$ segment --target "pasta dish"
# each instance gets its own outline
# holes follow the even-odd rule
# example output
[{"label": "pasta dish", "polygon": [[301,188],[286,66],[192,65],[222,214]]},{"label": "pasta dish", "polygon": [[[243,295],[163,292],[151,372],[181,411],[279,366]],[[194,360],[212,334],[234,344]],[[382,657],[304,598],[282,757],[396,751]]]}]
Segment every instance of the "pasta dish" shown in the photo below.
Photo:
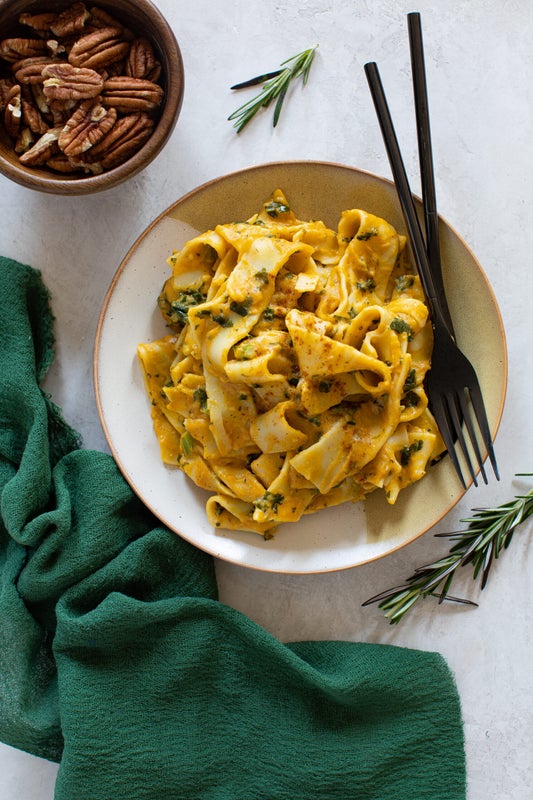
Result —
[{"label": "pasta dish", "polygon": [[167,259],[171,270],[157,302],[170,333],[156,341],[139,344],[138,353],[151,406],[152,419],[163,461],[184,471],[195,484],[211,493],[206,503],[206,516],[214,527],[255,532],[270,539],[279,524],[296,521],[306,514],[348,501],[355,502],[380,489],[392,505],[401,490],[422,478],[430,465],[445,449],[427,401],[423,380],[430,366],[433,337],[422,288],[406,254],[406,240],[388,222],[361,209],[343,210],[335,232],[320,221],[298,220],[282,191],[277,189],[250,220],[219,225],[193,238]]}]

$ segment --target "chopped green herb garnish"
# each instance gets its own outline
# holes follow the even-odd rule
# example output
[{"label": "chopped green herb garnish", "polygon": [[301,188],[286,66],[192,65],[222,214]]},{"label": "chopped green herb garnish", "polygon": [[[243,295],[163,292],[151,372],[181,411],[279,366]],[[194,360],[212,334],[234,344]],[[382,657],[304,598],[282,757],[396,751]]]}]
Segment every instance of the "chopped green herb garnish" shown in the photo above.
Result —
[{"label": "chopped green herb garnish", "polygon": [[376,228],[371,228],[371,229],[362,233],[356,235],[356,239],[362,241],[366,241],[370,239],[371,237],[375,236],[379,233],[378,232]]},{"label": "chopped green herb garnish", "polygon": [[356,287],[361,291],[366,292],[371,292],[375,290],[376,284],[373,278],[369,278],[364,281],[356,283]]},{"label": "chopped green herb garnish", "polygon": [[194,444],[194,441],[190,433],[188,431],[182,435],[180,442],[182,452],[185,456],[189,456],[192,452]]},{"label": "chopped green herb garnish", "polygon": [[243,317],[247,316],[250,308],[252,304],[252,298],[248,295],[243,302],[239,302],[232,300],[230,304],[230,310],[235,313]]},{"label": "chopped green herb garnish", "polygon": [[251,342],[244,342],[237,347],[235,353],[236,357],[240,360],[249,360],[255,357],[255,345]]},{"label": "chopped green herb garnish", "polygon": [[212,315],[213,321],[222,327],[227,328],[233,326],[233,321],[222,314]]},{"label": "chopped green herb garnish", "polygon": [[276,218],[280,214],[287,213],[291,211],[288,205],[272,200],[264,206],[265,210],[270,217]]},{"label": "chopped green herb garnish", "polygon": [[188,322],[188,311],[192,308],[206,301],[206,296],[196,289],[187,289],[180,292],[175,300],[170,303],[170,308],[168,316],[171,321],[182,326]]},{"label": "chopped green herb garnish", "polygon": [[207,411],[207,399],[208,399],[206,390],[202,387],[198,387],[198,388],[194,390],[193,397],[194,401],[199,403],[200,407],[202,411]]},{"label": "chopped green herb garnish", "polygon": [[404,292],[414,284],[414,277],[410,275],[403,275],[396,278],[395,281],[396,289],[401,292]]},{"label": "chopped green herb garnish", "polygon": [[414,407],[418,405],[420,401],[420,397],[417,393],[413,391],[409,391],[402,399],[402,404],[406,407]]},{"label": "chopped green herb garnish", "polygon": [[397,317],[390,322],[390,328],[397,333],[407,333],[409,340],[413,339],[413,333],[411,328],[407,322],[401,318]]},{"label": "chopped green herb garnish", "polygon": [[267,270],[264,268],[261,269],[254,274],[254,276],[258,281],[263,283],[267,286],[269,282],[269,278]]},{"label": "chopped green herb garnish", "polygon": [[279,505],[285,500],[284,495],[280,493],[274,493],[266,491],[262,497],[253,504],[260,510],[265,512],[272,510],[273,513],[277,513]]},{"label": "chopped green herb garnish", "polygon": [[417,452],[422,449],[423,445],[423,440],[416,440],[410,445],[402,448],[400,452],[400,462],[402,466],[407,466],[411,457],[413,453]]},{"label": "chopped green herb garnish", "polygon": [[413,367],[409,372],[406,379],[404,384],[403,391],[406,392],[415,388],[417,384],[417,376],[416,371]]}]

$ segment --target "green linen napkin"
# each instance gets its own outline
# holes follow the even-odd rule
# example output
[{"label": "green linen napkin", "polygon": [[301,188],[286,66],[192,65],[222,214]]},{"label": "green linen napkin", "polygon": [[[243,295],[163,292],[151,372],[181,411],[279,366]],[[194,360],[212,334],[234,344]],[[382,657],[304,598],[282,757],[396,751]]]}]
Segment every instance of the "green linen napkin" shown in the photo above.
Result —
[{"label": "green linen napkin", "polygon": [[461,712],[453,678],[441,655],[384,645],[331,641],[282,644],[247,617],[218,601],[213,560],[162,526],[134,496],[109,455],[81,449],[79,438],[39,386],[53,358],[53,333],[48,294],[37,270],[0,258],[0,737],[5,743],[60,763],[55,800],[350,800],[458,800],[465,797],[465,766]]}]

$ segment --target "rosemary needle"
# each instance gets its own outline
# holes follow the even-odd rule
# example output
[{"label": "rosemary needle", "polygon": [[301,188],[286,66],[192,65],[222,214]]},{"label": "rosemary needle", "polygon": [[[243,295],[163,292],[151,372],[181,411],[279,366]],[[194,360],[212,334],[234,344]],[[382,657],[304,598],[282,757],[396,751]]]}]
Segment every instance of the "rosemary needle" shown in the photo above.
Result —
[{"label": "rosemary needle", "polygon": [[510,544],[517,527],[533,514],[533,488],[524,495],[518,495],[511,501],[494,508],[474,509],[473,515],[460,521],[469,524],[465,530],[449,533],[437,534],[438,537],[446,537],[455,542],[447,555],[425,566],[416,569],[403,585],[386,590],[364,602],[363,607],[376,602],[392,624],[397,624],[414,604],[420,599],[429,595],[438,597],[440,603],[446,600],[477,606],[475,602],[449,595],[449,590],[458,568],[471,564],[473,568],[473,579],[481,578],[481,589],[485,588],[493,562]]},{"label": "rosemary needle", "polygon": [[272,71],[235,85],[230,88],[239,89],[256,85],[263,84],[260,93],[241,106],[227,118],[233,122],[238,134],[246,126],[260,109],[268,107],[272,101],[276,100],[273,118],[273,126],[276,127],[287,91],[292,80],[302,76],[304,86],[308,79],[310,70],[318,44],[282,62],[278,70]]}]

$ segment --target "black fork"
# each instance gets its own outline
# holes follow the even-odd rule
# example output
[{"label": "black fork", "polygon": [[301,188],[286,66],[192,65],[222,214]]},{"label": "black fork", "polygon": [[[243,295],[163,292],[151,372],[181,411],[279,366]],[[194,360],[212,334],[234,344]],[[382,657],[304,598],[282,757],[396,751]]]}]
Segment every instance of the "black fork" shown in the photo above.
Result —
[{"label": "black fork", "polygon": [[491,435],[479,382],[473,366],[456,343],[443,286],[438,237],[438,219],[436,208],[426,83],[419,13],[408,14],[413,82],[417,115],[417,127],[426,231],[426,242],[423,236],[400,150],[377,66],[374,62],[365,64],[365,71],[374,103],[408,232],[414,258],[430,310],[434,334],[434,340],[431,369],[425,378],[429,404],[455,469],[465,489],[466,485],[457,451],[462,453],[473,482],[477,486],[476,472],[465,436],[465,429],[484,482],[488,483],[479,440],[480,433],[497,480],[499,476]]}]

